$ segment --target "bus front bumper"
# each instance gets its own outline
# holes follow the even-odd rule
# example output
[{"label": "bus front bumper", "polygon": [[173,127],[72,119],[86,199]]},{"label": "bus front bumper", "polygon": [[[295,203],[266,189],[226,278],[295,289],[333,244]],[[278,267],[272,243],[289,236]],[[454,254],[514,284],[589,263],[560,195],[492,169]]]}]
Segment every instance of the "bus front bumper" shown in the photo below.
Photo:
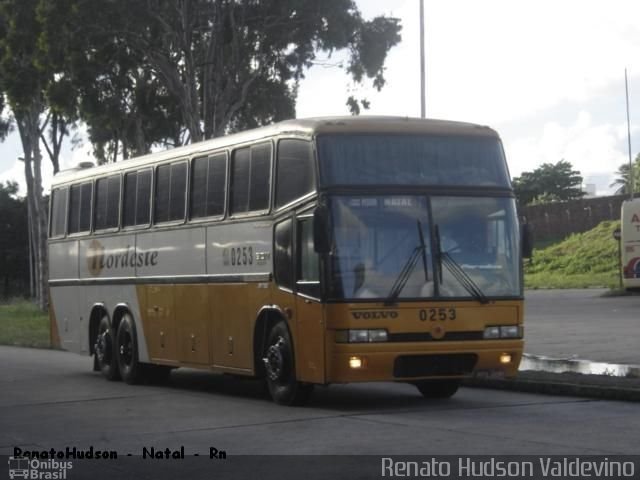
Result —
[{"label": "bus front bumper", "polygon": [[524,342],[520,340],[494,340],[467,342],[420,343],[332,344],[333,349],[328,358],[327,383],[373,382],[378,381],[411,381],[430,378],[461,378],[475,374],[485,374],[508,377],[515,377],[522,357]]}]

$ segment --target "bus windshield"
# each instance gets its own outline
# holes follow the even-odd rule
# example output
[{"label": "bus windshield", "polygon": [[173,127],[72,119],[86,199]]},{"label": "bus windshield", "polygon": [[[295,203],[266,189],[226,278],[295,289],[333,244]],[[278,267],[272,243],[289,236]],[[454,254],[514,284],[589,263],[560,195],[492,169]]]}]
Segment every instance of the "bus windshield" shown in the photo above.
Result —
[{"label": "bus windshield", "polygon": [[[389,195],[385,196],[335,196],[330,201],[332,218],[333,244],[329,283],[330,297],[337,299],[374,299],[385,301],[392,297],[405,299],[444,298],[473,298],[478,296],[468,286],[468,282],[481,292],[480,297],[516,297],[521,295],[520,269],[515,205],[512,198],[435,196],[430,198],[416,195],[404,196]],[[429,202],[434,216],[429,216]]]},{"label": "bus windshield", "polygon": [[323,135],[318,137],[319,164],[322,186],[349,185],[424,185],[510,187],[510,182],[502,147],[498,138],[490,136],[467,136],[384,134],[369,135],[359,134]]}]

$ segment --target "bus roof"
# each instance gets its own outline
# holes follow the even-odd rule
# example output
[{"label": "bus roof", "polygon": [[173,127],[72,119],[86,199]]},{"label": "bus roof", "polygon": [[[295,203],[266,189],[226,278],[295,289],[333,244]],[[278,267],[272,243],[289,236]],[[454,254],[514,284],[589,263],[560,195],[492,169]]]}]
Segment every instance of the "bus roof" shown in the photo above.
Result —
[{"label": "bus roof", "polygon": [[318,134],[339,133],[390,133],[477,136],[488,136],[497,137],[497,133],[490,127],[469,123],[431,119],[387,116],[338,116],[288,120],[257,128],[155,153],[148,154],[121,162],[88,168],[74,167],[59,172],[53,179],[53,186],[60,184],[117,172],[124,169],[134,169],[166,160],[187,158],[236,145],[252,142],[279,135],[291,134],[311,137]]}]

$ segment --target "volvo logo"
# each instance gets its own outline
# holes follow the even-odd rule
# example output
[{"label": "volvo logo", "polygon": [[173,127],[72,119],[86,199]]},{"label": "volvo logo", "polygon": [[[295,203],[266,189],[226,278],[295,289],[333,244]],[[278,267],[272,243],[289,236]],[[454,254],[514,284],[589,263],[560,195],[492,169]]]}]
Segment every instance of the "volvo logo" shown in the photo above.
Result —
[{"label": "volvo logo", "polygon": [[431,335],[433,339],[438,340],[444,338],[445,334],[445,330],[440,324],[436,324],[431,330]]},{"label": "volvo logo", "polygon": [[354,319],[394,319],[398,317],[398,311],[352,311],[351,313]]}]

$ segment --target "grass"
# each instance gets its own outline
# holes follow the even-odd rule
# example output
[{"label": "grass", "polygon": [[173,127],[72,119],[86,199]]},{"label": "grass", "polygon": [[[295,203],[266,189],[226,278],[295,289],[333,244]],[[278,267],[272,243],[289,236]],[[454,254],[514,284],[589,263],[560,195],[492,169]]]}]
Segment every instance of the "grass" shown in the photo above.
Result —
[{"label": "grass", "polygon": [[606,221],[601,223],[593,229],[584,233],[574,234],[559,242],[534,251],[532,264],[525,264],[525,288],[577,288],[600,287],[616,288],[618,284],[619,273],[618,268],[618,246],[612,235],[613,230],[621,225],[619,221]]},{"label": "grass", "polygon": [[46,348],[50,348],[49,329],[49,321],[48,314],[40,310],[33,304],[24,300],[16,300],[5,304],[0,305],[0,344],[9,345],[31,347]]}]

